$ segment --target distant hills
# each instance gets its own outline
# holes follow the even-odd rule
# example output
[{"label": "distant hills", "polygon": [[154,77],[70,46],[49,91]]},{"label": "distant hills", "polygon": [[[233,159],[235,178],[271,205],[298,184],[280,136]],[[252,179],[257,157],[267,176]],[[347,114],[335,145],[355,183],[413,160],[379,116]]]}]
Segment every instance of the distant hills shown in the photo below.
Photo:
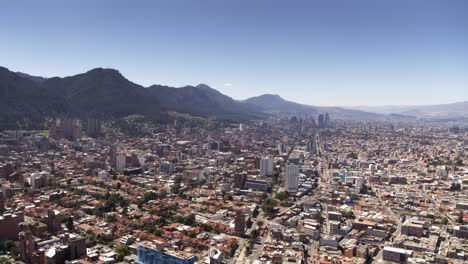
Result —
[{"label": "distant hills", "polygon": [[328,112],[332,118],[337,119],[371,120],[385,120],[389,118],[384,115],[364,111],[334,107],[311,106],[288,101],[278,95],[266,94],[244,100],[243,102],[259,107],[262,111],[270,113],[278,113],[301,114],[307,114],[315,116],[319,114]]},{"label": "distant hills", "polygon": [[353,107],[353,109],[361,110],[365,111],[369,111],[382,114],[396,114],[401,115],[412,116],[420,118],[441,119],[451,119],[468,118],[468,101],[462,101],[464,102],[459,102],[447,104],[430,105],[412,106],[374,106],[376,107],[368,106],[363,106]]},{"label": "distant hills", "polygon": [[[171,111],[194,115],[235,121],[259,119],[278,113],[291,115],[306,114],[313,116],[323,113],[328,112],[332,119],[376,120],[386,120],[396,118],[406,118],[414,113],[408,111],[372,113],[371,109],[348,109],[337,107],[326,107],[305,105],[285,100],[278,95],[266,94],[240,101],[234,99],[204,84],[179,88],[157,85],[153,85],[147,88],[127,80],[118,70],[97,68],[84,73],[62,78],[58,77],[46,78],[19,72],[13,72],[0,66],[0,129],[9,129],[21,127],[26,129],[40,128],[47,117],[65,116],[80,117],[94,117],[106,119],[118,118],[134,114],[139,114],[147,116],[155,116]],[[414,110],[435,113],[445,111],[449,105],[431,106]],[[450,106],[453,111],[459,111],[460,116],[466,113],[467,102]]]}]

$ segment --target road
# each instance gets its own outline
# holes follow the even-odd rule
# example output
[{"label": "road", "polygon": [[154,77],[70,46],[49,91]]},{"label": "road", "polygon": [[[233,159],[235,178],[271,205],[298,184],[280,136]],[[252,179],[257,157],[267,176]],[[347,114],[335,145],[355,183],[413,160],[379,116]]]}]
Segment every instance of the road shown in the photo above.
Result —
[{"label": "road", "polygon": [[[250,263],[250,260],[258,259],[258,256],[262,251],[264,243],[268,234],[263,237],[259,236],[261,246],[256,243],[252,249],[252,255],[245,257],[246,249],[249,244],[248,238],[243,238],[240,240],[240,244],[235,256],[229,263],[232,264],[241,264]],[[250,229],[246,230],[246,234],[250,234],[253,229],[257,228],[257,222],[262,221],[266,225],[271,226],[274,222],[268,219],[263,216],[263,212],[260,207],[258,216],[252,219],[253,224]],[[281,169],[282,173],[288,160],[296,145],[298,138],[296,137],[293,142],[293,144],[289,150],[285,158],[285,163]],[[284,181],[280,181],[279,186],[274,186],[271,196],[274,197],[278,191],[280,191]],[[288,210],[292,208],[291,206]],[[296,204],[292,205],[295,206]]]}]

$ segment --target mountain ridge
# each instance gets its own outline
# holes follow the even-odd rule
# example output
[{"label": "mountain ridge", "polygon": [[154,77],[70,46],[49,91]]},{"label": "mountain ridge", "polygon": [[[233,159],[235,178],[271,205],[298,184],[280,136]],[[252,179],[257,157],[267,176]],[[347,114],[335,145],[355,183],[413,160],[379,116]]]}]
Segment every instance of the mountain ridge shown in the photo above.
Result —
[{"label": "mountain ridge", "polygon": [[241,101],[236,100],[205,84],[189,85],[178,88],[156,84],[147,87],[134,83],[123,76],[118,70],[106,68],[95,68],[83,73],[65,77],[58,77],[46,78],[13,72],[4,67],[0,67],[0,99],[1,104],[0,111],[0,128],[30,127],[35,128],[41,123],[48,117],[66,116],[77,117],[93,117],[105,119],[118,118],[135,114],[150,116],[172,111],[193,115],[235,121],[241,121],[264,118],[274,113],[286,113],[290,114],[305,113],[313,115],[328,112],[333,119],[385,120],[389,118],[384,115],[335,107],[320,107],[301,104],[289,101],[276,94],[264,94]]}]

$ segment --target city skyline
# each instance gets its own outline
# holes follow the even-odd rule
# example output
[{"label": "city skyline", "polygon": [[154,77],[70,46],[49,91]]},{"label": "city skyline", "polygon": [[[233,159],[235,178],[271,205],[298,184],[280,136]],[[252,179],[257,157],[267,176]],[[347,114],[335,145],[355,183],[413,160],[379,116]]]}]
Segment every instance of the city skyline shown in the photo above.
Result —
[{"label": "city skyline", "polygon": [[205,83],[234,98],[240,100],[263,94],[278,94],[288,100],[311,105],[338,106],[430,105],[466,101],[468,97],[468,58],[466,18],[463,13],[467,4],[462,1],[407,1],[377,2],[364,0],[351,3],[336,1],[324,3],[316,1],[299,1],[294,4],[276,1],[248,3],[244,1],[221,3],[214,1],[195,3],[185,1],[128,3],[123,1],[84,2],[67,4],[56,1],[5,3],[0,12],[0,34],[8,37],[0,45],[1,65],[13,70],[47,77],[75,75],[97,67],[116,68],[131,81],[145,86],[160,84],[178,87]]}]

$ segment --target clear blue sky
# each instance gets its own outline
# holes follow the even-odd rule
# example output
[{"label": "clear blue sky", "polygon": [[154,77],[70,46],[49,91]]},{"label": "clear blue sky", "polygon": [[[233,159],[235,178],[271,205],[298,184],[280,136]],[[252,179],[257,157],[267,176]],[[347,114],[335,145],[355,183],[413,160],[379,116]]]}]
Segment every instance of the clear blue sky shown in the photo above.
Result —
[{"label": "clear blue sky", "polygon": [[293,101],[317,105],[371,105],[444,103],[468,100],[468,1],[464,0],[306,0],[302,1],[248,0],[179,0],[149,1],[89,0],[72,1],[56,0],[2,1],[0,8],[0,65],[14,70],[47,77],[73,75],[97,67],[116,68],[129,79],[142,85],[161,84],[176,86],[205,83],[237,99],[242,99],[265,93],[275,93]]}]

